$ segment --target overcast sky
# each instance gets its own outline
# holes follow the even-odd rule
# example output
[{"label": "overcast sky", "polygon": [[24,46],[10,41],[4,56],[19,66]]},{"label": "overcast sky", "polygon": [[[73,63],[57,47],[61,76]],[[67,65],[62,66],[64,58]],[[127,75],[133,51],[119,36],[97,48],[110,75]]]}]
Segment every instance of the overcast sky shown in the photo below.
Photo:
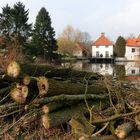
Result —
[{"label": "overcast sky", "polygon": [[[111,40],[115,40],[119,35],[121,35],[125,37],[129,36],[131,34],[138,36],[140,32],[140,0],[20,0],[22,3],[26,5],[26,9],[29,9],[29,18],[30,18],[29,22],[33,22],[34,24],[36,16],[41,7],[45,7],[49,13],[51,17],[52,21],[52,25],[54,28],[57,34],[61,33],[64,28],[68,25],[70,25],[81,30],[82,31],[88,32],[90,35],[92,40],[95,40],[99,36],[101,32],[105,32],[105,33]],[[2,7],[6,5],[8,3],[9,5],[13,5],[14,3],[18,1],[19,0],[0,0],[0,6]]]}]

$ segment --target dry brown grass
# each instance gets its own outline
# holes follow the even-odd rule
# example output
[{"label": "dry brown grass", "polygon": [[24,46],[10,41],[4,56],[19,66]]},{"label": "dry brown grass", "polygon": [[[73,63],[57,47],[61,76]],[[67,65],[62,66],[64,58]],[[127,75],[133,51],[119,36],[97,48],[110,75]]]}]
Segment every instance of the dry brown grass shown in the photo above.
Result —
[{"label": "dry brown grass", "polygon": [[21,45],[14,39],[11,41],[7,42],[6,46],[6,50],[8,50],[4,53],[3,54],[3,55],[0,59],[0,66],[4,71],[10,63],[10,62],[15,61],[23,61],[24,59],[23,53],[22,53],[21,49]]}]

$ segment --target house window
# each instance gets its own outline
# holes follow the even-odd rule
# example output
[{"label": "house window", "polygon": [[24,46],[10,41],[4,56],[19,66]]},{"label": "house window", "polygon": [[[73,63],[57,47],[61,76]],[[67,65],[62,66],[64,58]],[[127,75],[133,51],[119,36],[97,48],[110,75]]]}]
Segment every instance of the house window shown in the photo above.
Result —
[{"label": "house window", "polygon": [[135,74],[135,70],[134,69],[130,71],[132,72],[130,73]]},{"label": "house window", "polygon": [[96,46],[96,48],[99,48],[99,46]]},{"label": "house window", "polygon": [[109,52],[107,50],[105,53],[105,57],[109,57]]},{"label": "house window", "polygon": [[96,57],[99,57],[99,51],[96,51]]},{"label": "house window", "polygon": [[135,48],[132,48],[132,52],[135,52]]},{"label": "house window", "polygon": [[109,48],[109,46],[105,46],[105,48]]}]

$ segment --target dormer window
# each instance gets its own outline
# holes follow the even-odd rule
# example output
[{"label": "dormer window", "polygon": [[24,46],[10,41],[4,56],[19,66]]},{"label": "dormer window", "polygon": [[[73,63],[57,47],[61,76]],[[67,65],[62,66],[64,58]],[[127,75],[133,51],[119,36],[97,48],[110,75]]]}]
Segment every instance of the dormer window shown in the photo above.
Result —
[{"label": "dormer window", "polygon": [[96,46],[96,48],[99,48],[99,46]]},{"label": "dormer window", "polygon": [[108,48],[110,46],[105,46],[105,48]]}]

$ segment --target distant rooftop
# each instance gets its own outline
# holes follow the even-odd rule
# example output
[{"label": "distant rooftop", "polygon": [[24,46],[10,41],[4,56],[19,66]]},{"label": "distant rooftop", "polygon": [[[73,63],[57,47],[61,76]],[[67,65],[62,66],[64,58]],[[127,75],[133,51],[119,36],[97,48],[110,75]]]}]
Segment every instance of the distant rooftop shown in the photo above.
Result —
[{"label": "distant rooftop", "polygon": [[131,37],[127,39],[126,47],[127,46],[140,47],[140,34],[137,38]]},{"label": "distant rooftop", "polygon": [[103,46],[101,45],[106,46],[113,45],[113,44],[105,35],[105,33],[101,33],[100,37],[92,44],[95,46]]}]

